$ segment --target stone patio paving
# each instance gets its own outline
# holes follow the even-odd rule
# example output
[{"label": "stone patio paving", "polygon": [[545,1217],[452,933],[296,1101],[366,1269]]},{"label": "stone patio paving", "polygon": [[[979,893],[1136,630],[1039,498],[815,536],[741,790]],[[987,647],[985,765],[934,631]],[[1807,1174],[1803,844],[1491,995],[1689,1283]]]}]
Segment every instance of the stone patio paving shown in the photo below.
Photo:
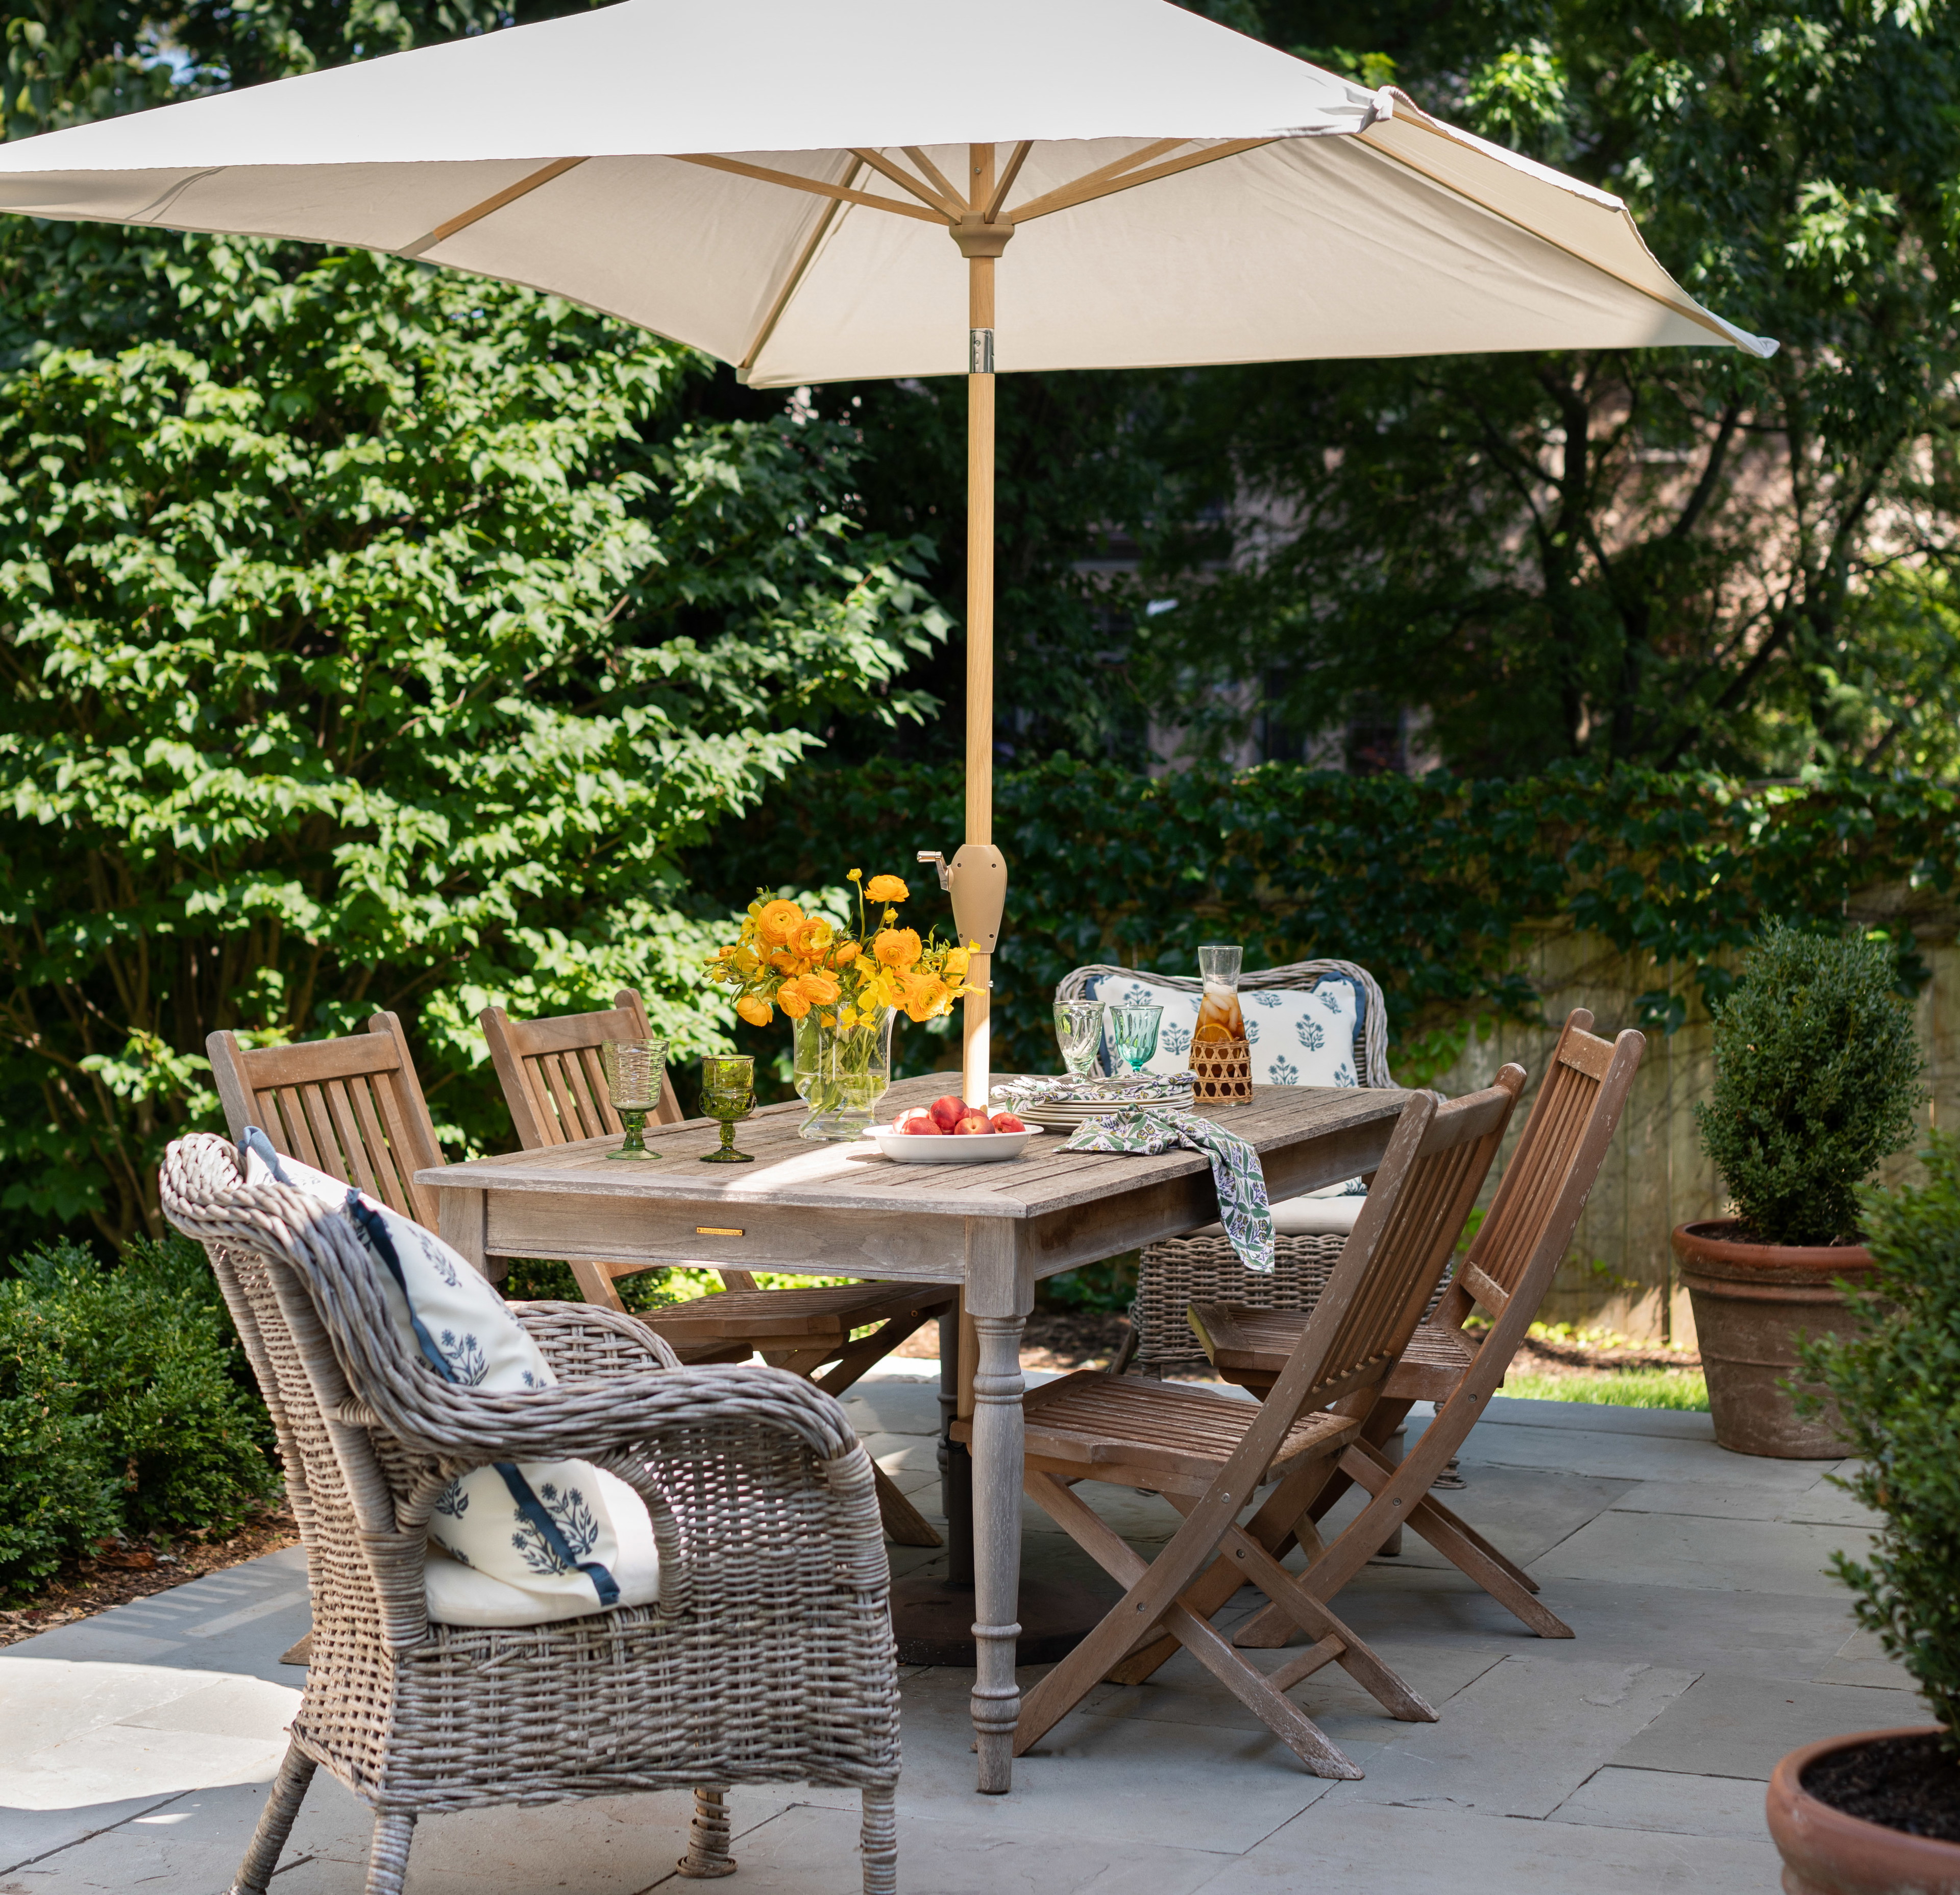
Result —
[{"label": "stone patio paving", "polygon": [[[1441,1712],[1437,1725],[1397,1725],[1334,1669],[1293,1694],[1367,1773],[1350,1784],[1316,1779],[1187,1657],[1141,1689],[1103,1686],[1019,1765],[1010,1798],[975,1795],[965,1674],[920,1669],[905,1679],[899,1885],[915,1895],[1080,1891],[1107,1895],[1553,1891],[1618,1895],[1673,1889],[1773,1895],[1780,1877],[1762,1820],[1763,1782],[1783,1752],[1814,1737],[1921,1720],[1909,1683],[1852,1626],[1843,1589],[1822,1570],[1832,1549],[1863,1544],[1861,1511],[1827,1480],[1829,1463],[1767,1462],[1723,1453],[1701,1415],[1497,1400],[1468,1444],[1459,1511],[1534,1572],[1577,1640],[1539,1642],[1412,1536],[1400,1559],[1376,1560],[1343,1597],[1341,1610]],[[279,1756],[299,1676],[277,1658],[307,1624],[303,1558],[296,1549],[210,1576],[0,1651],[0,1895],[225,1890]],[[671,1881],[689,1799],[668,1795],[424,1819],[411,1862],[410,1895],[628,1895]],[[858,1888],[852,1795],[796,1789],[736,1793],[737,1887],[760,1895],[850,1895]],[[924,1511],[937,1511],[935,1365],[893,1362],[847,1402],[870,1449]],[[369,1823],[352,1797],[317,1778],[274,1887],[282,1895],[358,1895]],[[1167,1538],[1176,1518],[1161,1500],[1099,1489],[1094,1498],[1138,1546]],[[1090,1578],[1087,1559],[1029,1508],[1027,1569]],[[929,1569],[935,1554],[895,1549],[896,1574]]]}]

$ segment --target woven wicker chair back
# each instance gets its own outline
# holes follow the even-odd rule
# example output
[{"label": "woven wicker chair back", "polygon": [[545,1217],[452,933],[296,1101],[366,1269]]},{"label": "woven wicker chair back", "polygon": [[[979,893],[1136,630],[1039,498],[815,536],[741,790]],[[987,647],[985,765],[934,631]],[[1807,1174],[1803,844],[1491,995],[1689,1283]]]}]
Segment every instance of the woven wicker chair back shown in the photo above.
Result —
[{"label": "woven wicker chair back", "polygon": [[[1354,1046],[1354,1070],[1362,1086],[1388,1087],[1395,1084],[1387,1069],[1386,1006],[1379,984],[1363,967],[1344,960],[1324,958],[1243,973],[1239,986],[1242,992],[1282,990],[1310,992],[1325,979],[1339,976],[1354,984],[1363,999]],[[1198,977],[1163,974],[1103,963],[1078,967],[1064,977],[1054,992],[1056,1002],[1080,999],[1090,981],[1102,976],[1126,976],[1193,995],[1201,991],[1202,982]]]},{"label": "woven wicker chair back", "polygon": [[358,1187],[431,1230],[437,1225],[434,1193],[414,1183],[416,1172],[444,1164],[400,1021],[393,1012],[372,1015],[368,1033],[325,1040],[247,1049],[230,1030],[213,1033],[206,1041],[216,1085],[234,1140],[248,1123],[262,1129],[279,1152]]},{"label": "woven wicker chair back", "polygon": [[[1303,1407],[1323,1406],[1344,1390],[1381,1379],[1405,1351],[1444,1273],[1456,1240],[1497,1152],[1522,1084],[1522,1069],[1509,1065],[1496,1085],[1435,1108],[1396,1193],[1385,1201],[1372,1196],[1295,1350],[1295,1356],[1319,1352],[1320,1368],[1305,1393]],[[1417,1094],[1405,1112],[1419,1112],[1432,1103],[1429,1094]],[[1358,1250],[1367,1260],[1357,1279],[1351,1253]]]},{"label": "woven wicker chair back", "polygon": [[[619,989],[612,1009],[523,1021],[512,1021],[500,1007],[485,1008],[479,1020],[523,1148],[530,1151],[623,1132],[622,1123],[609,1100],[597,1049],[606,1043],[651,1037],[644,1003],[636,989]],[[677,1123],[684,1117],[670,1073],[663,1073],[657,1123]]]}]

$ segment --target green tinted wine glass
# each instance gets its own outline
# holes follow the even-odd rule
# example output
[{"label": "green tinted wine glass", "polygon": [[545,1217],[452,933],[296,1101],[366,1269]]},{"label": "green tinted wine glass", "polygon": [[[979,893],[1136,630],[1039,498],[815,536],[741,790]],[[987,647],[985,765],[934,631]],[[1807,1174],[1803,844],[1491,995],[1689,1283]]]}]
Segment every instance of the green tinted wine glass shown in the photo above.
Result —
[{"label": "green tinted wine glass", "polygon": [[718,1150],[702,1156],[702,1163],[736,1164],[753,1162],[752,1156],[737,1151],[733,1143],[735,1126],[749,1115],[754,1107],[752,1056],[708,1056],[702,1062],[702,1101],[704,1113],[720,1121],[721,1144]]},{"label": "green tinted wine glass", "polygon": [[642,1135],[646,1119],[658,1108],[668,1047],[666,1040],[650,1038],[605,1042],[600,1047],[600,1062],[610,1101],[622,1120],[625,1135],[622,1148],[606,1155],[609,1159],[657,1161],[661,1155],[646,1148]]}]

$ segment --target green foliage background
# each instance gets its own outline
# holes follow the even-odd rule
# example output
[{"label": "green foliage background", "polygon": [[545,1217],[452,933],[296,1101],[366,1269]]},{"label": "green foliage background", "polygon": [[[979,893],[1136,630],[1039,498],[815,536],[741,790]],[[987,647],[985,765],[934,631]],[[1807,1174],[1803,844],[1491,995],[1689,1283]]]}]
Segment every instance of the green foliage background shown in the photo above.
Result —
[{"label": "green foliage background", "polygon": [[[1694,998],[1717,998],[1729,989],[1737,955],[1769,918],[1795,916],[1825,931],[1843,927],[1855,893],[1882,882],[1933,899],[1960,881],[1960,797],[1938,786],[1848,774],[1755,787],[1717,777],[1564,766],[1532,781],[1357,777],[1274,763],[1238,772],[1197,769],[1154,778],[1063,759],[996,778],[996,839],[1011,864],[1007,925],[992,969],[996,1062],[1001,1070],[1052,1070],[1052,991],[1067,970],[1096,960],[1189,973],[1201,941],[1242,941],[1249,967],[1326,956],[1358,961],[1386,989],[1392,1064],[1402,1081],[1420,1084],[1453,1062],[1480,1021],[1538,1017],[1537,997],[1517,969],[1517,949],[1529,928],[1561,919],[1655,956],[1667,982],[1642,998],[1640,1024],[1671,1030]],[[698,885],[730,898],[762,883],[819,882],[841,868],[900,865],[960,833],[958,783],[927,766],[876,765],[821,775],[807,792],[775,800],[687,863]],[[957,1059],[956,1043],[909,1028],[898,1043],[910,1070]],[[1908,991],[1926,978],[1909,928],[1889,941],[1896,979]],[[943,898],[921,875],[908,916],[920,928],[947,916]],[[774,1041],[743,1026],[737,1033],[765,1055]]]},{"label": "green foliage background", "polygon": [[66,1242],[39,1247],[14,1260],[0,1287],[0,1601],[33,1591],[68,1557],[110,1537],[224,1528],[277,1489],[272,1431],[201,1247],[174,1236],[161,1243],[136,1238],[116,1266],[105,1270],[90,1250]]}]

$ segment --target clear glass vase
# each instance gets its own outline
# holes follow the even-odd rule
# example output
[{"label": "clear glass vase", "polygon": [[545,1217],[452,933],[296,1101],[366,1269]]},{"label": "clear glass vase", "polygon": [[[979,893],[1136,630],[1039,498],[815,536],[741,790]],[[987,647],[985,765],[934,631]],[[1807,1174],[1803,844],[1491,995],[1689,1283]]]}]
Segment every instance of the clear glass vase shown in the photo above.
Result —
[{"label": "clear glass vase", "polygon": [[816,1010],[793,1023],[794,1088],[810,1109],[799,1133],[803,1139],[822,1142],[854,1141],[879,1119],[879,1108],[889,1084],[890,1049],[895,1011],[880,1008],[875,1021],[851,1027],[825,1027]]}]

